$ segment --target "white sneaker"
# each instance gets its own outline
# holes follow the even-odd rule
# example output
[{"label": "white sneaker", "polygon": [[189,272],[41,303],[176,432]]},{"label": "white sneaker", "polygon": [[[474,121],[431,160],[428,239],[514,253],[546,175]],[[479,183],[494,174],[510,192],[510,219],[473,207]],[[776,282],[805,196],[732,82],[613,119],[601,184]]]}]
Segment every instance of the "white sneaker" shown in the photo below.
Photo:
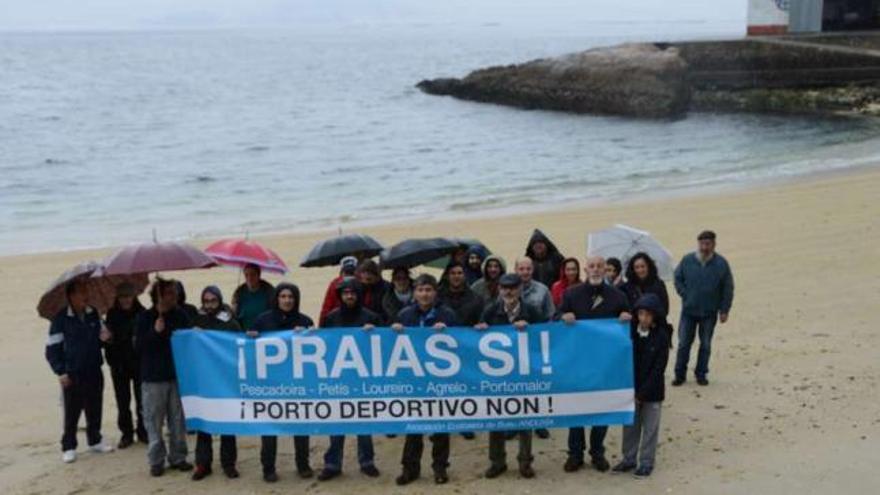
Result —
[{"label": "white sneaker", "polygon": [[76,450],[67,450],[63,452],[62,457],[62,461],[65,463],[71,463],[75,461],[76,459]]},{"label": "white sneaker", "polygon": [[113,446],[102,443],[89,446],[89,450],[95,453],[109,453],[115,450]]}]

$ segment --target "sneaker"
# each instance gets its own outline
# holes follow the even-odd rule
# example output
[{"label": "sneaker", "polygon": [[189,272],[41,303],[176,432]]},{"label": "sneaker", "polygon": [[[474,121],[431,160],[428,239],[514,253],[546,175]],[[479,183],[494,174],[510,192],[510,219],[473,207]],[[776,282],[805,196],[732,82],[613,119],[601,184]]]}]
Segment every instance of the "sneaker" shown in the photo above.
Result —
[{"label": "sneaker", "polygon": [[580,469],[584,466],[584,460],[576,459],[572,457],[568,457],[564,465],[564,471],[569,473],[578,471]]},{"label": "sneaker", "polygon": [[151,466],[150,471],[151,476],[155,477],[159,477],[163,475],[165,471],[165,468],[163,464],[159,464]]},{"label": "sneaker", "polygon": [[508,470],[506,465],[492,465],[485,473],[485,478],[490,479],[496,478]]},{"label": "sneaker", "polygon": [[195,467],[195,468],[191,477],[192,481],[199,481],[212,474],[212,468],[199,465]]},{"label": "sneaker", "polygon": [[63,451],[62,457],[62,461],[65,463],[71,463],[76,461],[76,449],[73,449],[69,450]]},{"label": "sneaker", "polygon": [[172,468],[182,472],[185,472],[193,470],[194,466],[186,461],[180,461],[182,462],[169,466]]},{"label": "sneaker", "polygon": [[610,464],[604,456],[596,456],[592,457],[591,464],[597,471],[604,472],[608,471],[610,468]]},{"label": "sneaker", "polygon": [[635,476],[641,478],[645,478],[651,475],[653,468],[649,466],[640,466],[639,468],[635,470],[634,475]]},{"label": "sneaker", "polygon": [[623,473],[631,471],[636,468],[636,463],[630,463],[625,461],[621,461],[611,469],[614,472],[619,473]]},{"label": "sneaker", "polygon": [[474,440],[476,436],[474,432],[462,432],[461,435],[464,439],[469,440]]},{"label": "sneaker", "polygon": [[122,437],[118,443],[117,446],[118,449],[122,450],[127,448],[133,444],[133,439],[130,437]]},{"label": "sneaker", "polygon": [[279,478],[276,472],[272,471],[273,472],[267,472],[263,473],[263,480],[268,483],[273,483],[278,482]]},{"label": "sneaker", "polygon": [[102,443],[97,443],[99,444],[90,445],[89,448],[90,451],[96,453],[109,453],[115,450],[113,446]]},{"label": "sneaker", "polygon": [[234,479],[239,478],[240,474],[238,470],[237,470],[235,466],[224,466],[223,471],[226,477],[230,479]]},{"label": "sneaker", "polygon": [[299,467],[297,469],[298,474],[300,478],[305,479],[309,479],[313,477],[314,473],[313,469],[310,466],[306,465],[305,466]]},{"label": "sneaker", "polygon": [[325,468],[324,467],[317,477],[318,481],[327,481],[335,478],[341,475],[341,470],[333,470]]},{"label": "sneaker", "polygon": [[420,477],[420,473],[408,470],[405,469],[396,479],[395,481],[398,486],[403,486],[411,483],[416,480]]},{"label": "sneaker", "polygon": [[542,428],[540,429],[535,430],[535,435],[540,439],[547,439],[551,436],[549,430]]},{"label": "sneaker", "polygon": [[522,478],[530,479],[535,477],[535,472],[530,463],[524,463],[519,465],[519,472]]},{"label": "sneaker", "polygon": [[701,386],[705,386],[709,385],[709,383],[708,379],[704,376],[700,377],[698,377],[696,378],[697,384]]},{"label": "sneaker", "polygon": [[682,385],[686,382],[685,378],[680,377],[676,377],[671,383],[672,386],[677,387]]},{"label": "sneaker", "polygon": [[446,468],[439,468],[434,471],[434,480],[435,484],[440,485],[448,483],[449,477]]},{"label": "sneaker", "polygon": [[361,473],[368,477],[375,478],[380,477],[380,472],[375,466],[371,464],[372,465],[362,466],[360,469]]}]

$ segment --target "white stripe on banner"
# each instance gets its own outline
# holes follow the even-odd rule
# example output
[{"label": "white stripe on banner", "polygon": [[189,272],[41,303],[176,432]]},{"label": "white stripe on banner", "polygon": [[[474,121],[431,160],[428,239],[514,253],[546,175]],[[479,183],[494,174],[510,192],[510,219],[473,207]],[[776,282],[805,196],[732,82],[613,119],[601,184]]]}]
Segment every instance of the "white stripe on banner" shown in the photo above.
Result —
[{"label": "white stripe on banner", "polygon": [[308,424],[331,422],[348,423],[368,421],[405,421],[412,422],[463,419],[471,420],[512,419],[535,417],[553,417],[634,411],[633,389],[607,391],[506,396],[393,397],[337,399],[267,399],[263,400],[186,396],[182,397],[186,418],[225,423],[243,423],[258,422]]}]

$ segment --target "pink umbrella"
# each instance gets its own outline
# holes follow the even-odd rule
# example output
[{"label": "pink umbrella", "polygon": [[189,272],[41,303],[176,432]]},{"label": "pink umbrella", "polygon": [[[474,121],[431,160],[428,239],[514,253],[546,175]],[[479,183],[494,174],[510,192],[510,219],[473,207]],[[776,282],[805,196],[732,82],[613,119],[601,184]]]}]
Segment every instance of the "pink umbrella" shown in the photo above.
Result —
[{"label": "pink umbrella", "polygon": [[132,284],[136,293],[141,294],[148,284],[147,274],[121,275],[104,275],[102,271],[102,265],[92,260],[75,266],[62,274],[53,282],[41,298],[37,307],[38,314],[43,318],[51,319],[68,304],[65,292],[67,284],[73,280],[80,279],[84,282],[88,295],[88,303],[103,314],[111,307],[115,299],[117,285],[126,282]]},{"label": "pink umbrella", "polygon": [[186,243],[172,242],[153,242],[129,246],[108,257],[104,262],[104,274],[111,275],[161,272],[207,268],[216,266],[215,261],[201,250]]},{"label": "pink umbrella", "polygon": [[221,265],[232,266],[241,268],[248,264],[253,264],[259,266],[264,270],[284,275],[290,270],[276,252],[257,243],[240,239],[226,239],[215,242],[204,251]]}]

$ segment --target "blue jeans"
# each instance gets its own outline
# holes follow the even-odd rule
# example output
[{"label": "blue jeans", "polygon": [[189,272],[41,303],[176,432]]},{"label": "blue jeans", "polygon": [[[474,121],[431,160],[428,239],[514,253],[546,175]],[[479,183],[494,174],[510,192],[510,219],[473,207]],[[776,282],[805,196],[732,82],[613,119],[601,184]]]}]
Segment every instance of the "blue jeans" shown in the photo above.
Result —
[{"label": "blue jeans", "polygon": [[696,377],[705,377],[709,371],[708,367],[711,351],[711,343],[717,319],[717,313],[707,317],[695,317],[682,313],[679,322],[678,336],[679,342],[675,370],[676,378],[684,379],[686,375],[690,352],[695,336],[699,334],[699,348],[695,373]]},{"label": "blue jeans", "polygon": [[[330,446],[326,452],[324,458],[324,469],[331,471],[341,471],[344,447],[345,436],[330,436]],[[374,465],[374,453],[372,437],[368,435],[357,435],[358,462],[362,468]]]},{"label": "blue jeans", "polygon": [[[568,442],[568,456],[579,461],[583,462],[584,458],[584,451],[586,447],[585,427],[575,427],[569,429]],[[608,430],[608,426],[594,426],[590,428],[590,446],[589,453],[591,457],[603,457],[605,452],[604,441]]]}]

